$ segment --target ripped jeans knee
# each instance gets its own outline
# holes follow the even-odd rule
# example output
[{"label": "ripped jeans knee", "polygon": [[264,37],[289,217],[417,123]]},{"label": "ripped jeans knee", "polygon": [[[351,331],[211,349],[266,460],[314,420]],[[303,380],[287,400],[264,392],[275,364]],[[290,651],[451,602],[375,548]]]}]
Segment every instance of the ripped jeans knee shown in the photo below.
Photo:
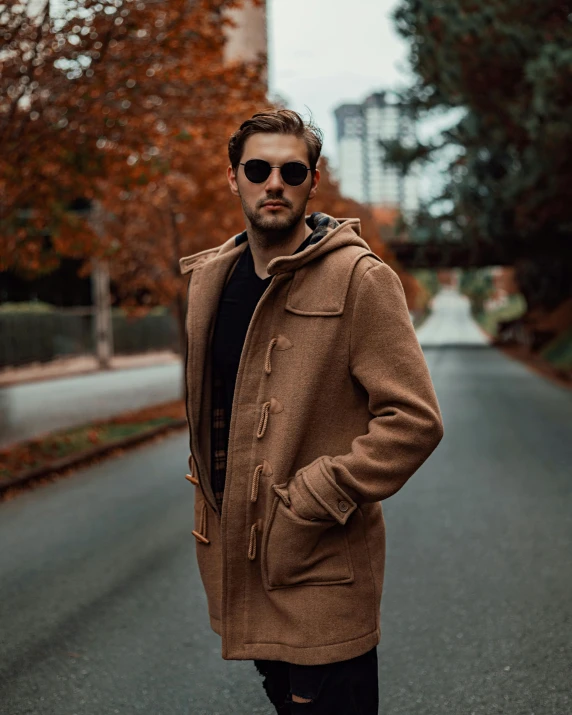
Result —
[{"label": "ripped jeans knee", "polygon": [[331,664],[303,666],[277,661],[255,661],[258,671],[264,678],[264,689],[279,715],[359,715],[377,715],[379,707],[377,654],[376,647],[356,658]]},{"label": "ripped jeans knee", "polygon": [[312,702],[314,701],[312,699],[304,698],[293,693],[291,694],[292,702],[296,703],[305,704],[313,703]]},{"label": "ripped jeans knee", "polygon": [[296,715],[304,713],[315,712],[316,707],[319,709],[331,670],[329,666],[299,666],[291,664],[289,672],[290,680],[290,688],[288,701],[291,709],[291,715]]}]

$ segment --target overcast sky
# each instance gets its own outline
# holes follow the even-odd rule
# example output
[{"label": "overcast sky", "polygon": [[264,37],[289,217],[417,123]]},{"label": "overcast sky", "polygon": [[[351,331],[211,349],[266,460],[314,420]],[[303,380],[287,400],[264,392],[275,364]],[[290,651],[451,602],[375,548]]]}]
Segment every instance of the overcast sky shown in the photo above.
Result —
[{"label": "overcast sky", "polygon": [[390,16],[394,8],[399,4],[398,0],[268,0],[270,85],[272,92],[281,95],[292,109],[305,113],[310,109],[315,120],[325,134],[324,152],[337,165],[336,137],[333,110],[340,104],[346,102],[361,102],[369,93],[383,89],[393,89],[408,83],[407,44],[397,35]]}]

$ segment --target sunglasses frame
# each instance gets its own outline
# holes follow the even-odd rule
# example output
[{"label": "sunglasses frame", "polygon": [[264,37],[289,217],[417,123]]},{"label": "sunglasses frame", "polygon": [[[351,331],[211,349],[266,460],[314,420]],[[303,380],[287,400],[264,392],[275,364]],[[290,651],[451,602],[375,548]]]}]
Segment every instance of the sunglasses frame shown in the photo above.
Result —
[{"label": "sunglasses frame", "polygon": [[[239,165],[245,167],[251,161],[264,162],[270,169],[267,177],[259,182],[252,181],[246,174],[246,167],[245,170],[245,175],[248,181],[255,184],[260,184],[265,182],[269,178],[273,168],[279,168],[281,177],[284,182],[290,186],[301,186],[305,181],[307,177],[307,173],[312,170],[300,161],[294,161],[286,162],[280,166],[276,166],[270,165],[267,161],[259,159],[251,159],[246,162],[240,162]],[[289,164],[296,164],[306,169],[306,177],[298,184],[292,184],[286,180],[282,172],[283,167]]]}]

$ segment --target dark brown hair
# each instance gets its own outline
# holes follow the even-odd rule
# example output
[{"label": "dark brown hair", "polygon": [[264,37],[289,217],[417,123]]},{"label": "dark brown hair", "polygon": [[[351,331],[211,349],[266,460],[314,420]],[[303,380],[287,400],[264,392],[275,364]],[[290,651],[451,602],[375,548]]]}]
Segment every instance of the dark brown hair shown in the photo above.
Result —
[{"label": "dark brown hair", "polygon": [[305,121],[299,113],[286,109],[277,110],[268,110],[254,114],[253,117],[243,122],[239,129],[232,134],[229,141],[228,152],[231,165],[235,171],[241,160],[246,140],[251,136],[257,133],[270,133],[296,136],[305,140],[308,150],[310,169],[314,172],[322,150],[323,135],[321,130],[311,121]]}]

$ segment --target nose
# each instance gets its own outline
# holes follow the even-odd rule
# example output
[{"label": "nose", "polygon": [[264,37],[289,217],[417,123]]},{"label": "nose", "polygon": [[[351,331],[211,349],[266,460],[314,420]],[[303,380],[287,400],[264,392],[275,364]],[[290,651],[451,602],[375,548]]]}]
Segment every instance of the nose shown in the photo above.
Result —
[{"label": "nose", "polygon": [[267,192],[278,192],[284,190],[284,183],[280,171],[280,167],[275,167],[271,169],[271,172],[266,182],[265,188]]}]

